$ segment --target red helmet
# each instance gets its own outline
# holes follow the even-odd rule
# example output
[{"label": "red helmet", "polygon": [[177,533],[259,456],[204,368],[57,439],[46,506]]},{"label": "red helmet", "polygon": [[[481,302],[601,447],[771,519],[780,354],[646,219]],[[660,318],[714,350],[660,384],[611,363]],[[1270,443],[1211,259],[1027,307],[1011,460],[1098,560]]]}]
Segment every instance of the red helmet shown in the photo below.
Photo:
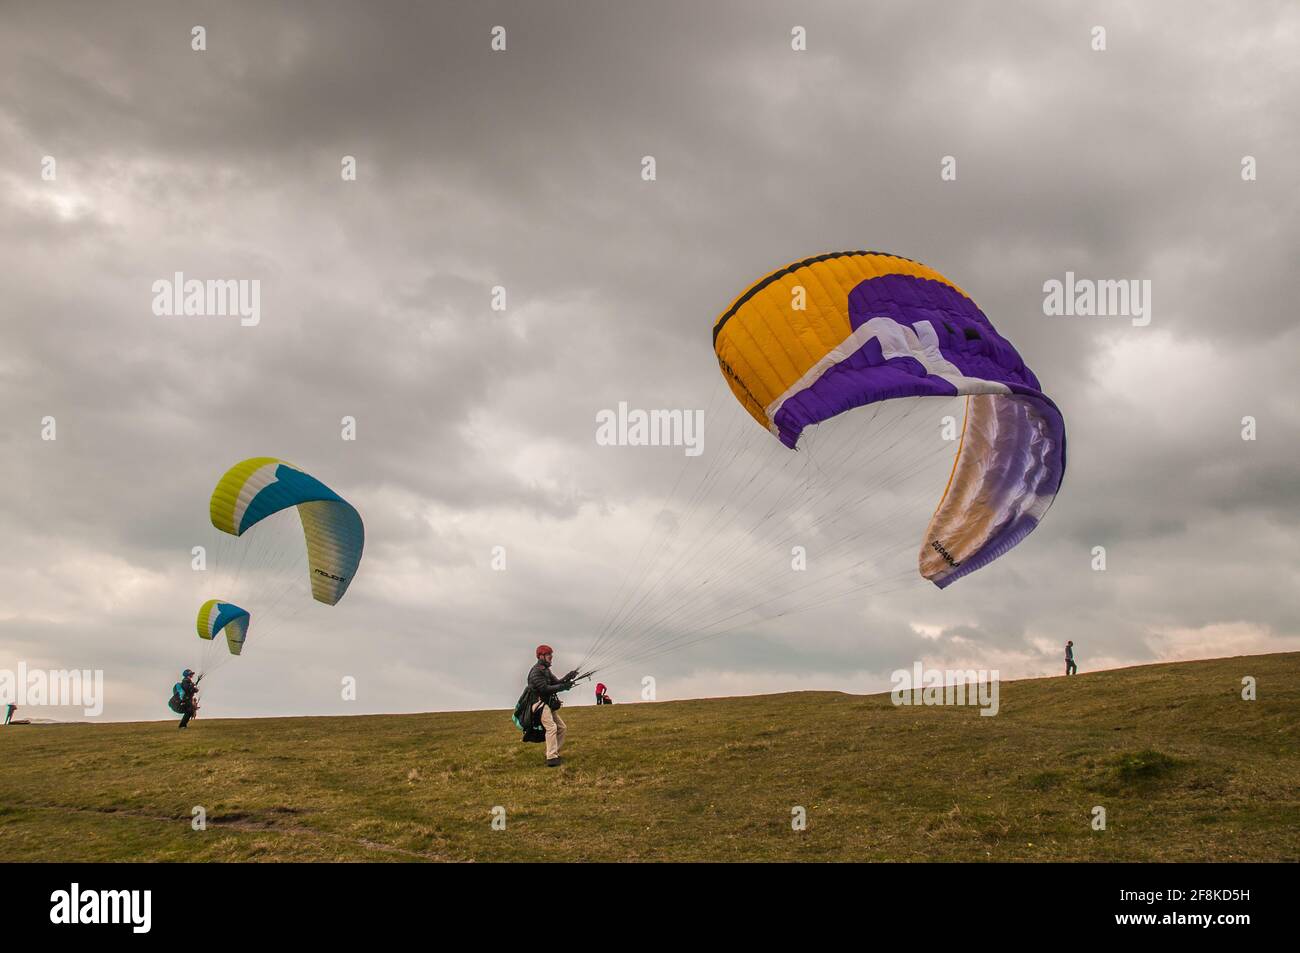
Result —
[{"label": "red helmet", "polygon": [[543,656],[553,654],[553,649],[548,645],[542,644],[537,646],[536,651],[536,657],[540,658]]}]

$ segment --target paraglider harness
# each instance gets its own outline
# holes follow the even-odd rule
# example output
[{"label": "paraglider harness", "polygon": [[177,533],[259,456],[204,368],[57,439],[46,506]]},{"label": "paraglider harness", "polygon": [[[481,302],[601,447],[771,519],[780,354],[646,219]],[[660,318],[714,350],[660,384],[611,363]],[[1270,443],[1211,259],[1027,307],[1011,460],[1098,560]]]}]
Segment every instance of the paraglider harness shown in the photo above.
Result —
[{"label": "paraglider harness", "polygon": [[193,684],[193,689],[187,694],[184,681],[175,683],[173,690],[168,702],[168,707],[177,714],[184,714],[188,709],[197,712],[196,698],[197,694],[197,684],[204,677],[200,674]]},{"label": "paraglider harness", "polygon": [[545,730],[538,715],[540,710],[535,713],[537,695],[530,686],[525,688],[518,701],[513,714],[513,721],[515,725],[522,733],[521,741],[528,743],[545,742]]},{"label": "paraglider harness", "polygon": [[[541,707],[537,704],[539,697],[531,686],[526,686],[515,707],[513,714],[513,723],[522,733],[521,741],[527,743],[545,743],[545,729],[540,719]],[[574,682],[590,677],[594,671],[575,677]]]}]

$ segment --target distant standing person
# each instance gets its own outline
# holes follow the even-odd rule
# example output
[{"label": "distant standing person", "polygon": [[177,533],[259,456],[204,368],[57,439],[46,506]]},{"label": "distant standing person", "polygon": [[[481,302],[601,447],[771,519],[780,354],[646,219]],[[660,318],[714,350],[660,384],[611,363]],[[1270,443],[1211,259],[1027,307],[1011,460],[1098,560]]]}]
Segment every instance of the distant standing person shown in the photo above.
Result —
[{"label": "distant standing person", "polygon": [[606,705],[613,704],[612,698],[608,695],[606,686],[602,683],[597,683],[595,688],[596,700],[596,705]]},{"label": "distant standing person", "polygon": [[13,715],[16,710],[16,705],[13,703],[8,703],[6,707],[6,711],[4,724],[6,725],[10,724]]},{"label": "distant standing person", "polygon": [[1077,666],[1074,659],[1073,646],[1072,640],[1068,640],[1065,648],[1066,676],[1077,674]]},{"label": "distant standing person", "polygon": [[566,726],[557,713],[562,704],[557,693],[570,690],[578,673],[576,668],[561,679],[556,679],[550,670],[553,659],[553,648],[544,644],[536,647],[537,662],[528,674],[528,684],[537,697],[532,711],[539,716],[546,735],[545,748],[546,766],[557,767],[562,763],[560,752],[564,742]]}]

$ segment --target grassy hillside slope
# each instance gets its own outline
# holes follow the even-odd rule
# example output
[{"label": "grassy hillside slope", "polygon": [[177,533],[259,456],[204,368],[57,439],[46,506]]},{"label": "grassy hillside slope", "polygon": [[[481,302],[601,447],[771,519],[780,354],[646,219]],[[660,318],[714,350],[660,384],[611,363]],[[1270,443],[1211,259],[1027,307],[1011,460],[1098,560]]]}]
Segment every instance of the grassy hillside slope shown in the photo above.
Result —
[{"label": "grassy hillside slope", "polygon": [[[982,718],[974,708],[894,707],[888,697],[814,693],[564,709],[570,732],[566,767],[546,770],[539,746],[520,744],[506,712],[241,720],[199,720],[184,734],[170,722],[0,728],[0,860],[996,860],[1091,861],[1300,860],[1300,653],[1169,664],[1001,685],[1001,714]],[[1240,700],[1242,676],[1257,677],[1259,700]],[[207,809],[207,831],[190,829],[195,805]],[[1092,807],[1107,809],[1107,831],[1092,830]],[[807,830],[791,830],[791,810],[806,808]],[[505,808],[506,830],[490,827],[495,806]]]}]

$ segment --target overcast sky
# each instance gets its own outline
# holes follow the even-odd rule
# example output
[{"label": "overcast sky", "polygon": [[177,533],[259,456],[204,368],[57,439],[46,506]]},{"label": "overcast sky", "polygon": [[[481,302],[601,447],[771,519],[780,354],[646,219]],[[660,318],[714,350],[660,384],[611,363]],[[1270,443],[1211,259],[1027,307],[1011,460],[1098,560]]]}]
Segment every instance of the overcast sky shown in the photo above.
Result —
[{"label": "overcast sky", "polygon": [[[748,284],[788,262],[828,250],[877,248],[928,263],[965,289],[1033,368],[1066,417],[1070,467],[1045,524],[1009,555],[943,592],[921,583],[767,621],[619,672],[610,692],[631,701],[653,674],[660,699],[798,689],[879,690],[915,660],[1018,677],[1058,672],[1065,639],[1075,640],[1082,669],[1300,649],[1300,515],[1297,297],[1300,9],[1295,3],[1120,3],[183,3],[5,3],[0,31],[0,482],[0,667],[103,669],[109,719],[159,718],[178,669],[197,660],[194,612],[212,585],[191,569],[191,547],[211,544],[207,498],[226,467],[254,454],[284,457],[320,477],[358,507],[368,530],[365,557],[352,589],[336,608],[309,604],[263,640],[255,620],[246,652],[205,682],[205,714],[238,716],[510,707],[538,642],[554,644],[562,671],[586,651],[656,520],[697,519],[677,508],[670,490],[683,467],[712,467],[735,405],[707,416],[705,454],[689,464],[680,448],[597,447],[595,413],[618,406],[705,409],[722,388],[709,337],[713,320]],[[1043,282],[1077,276],[1151,281],[1152,320],[1044,316]],[[259,280],[262,319],[155,316],[151,286],[173,276]],[[906,537],[912,560],[943,479]],[[358,700],[340,700],[342,677],[357,678]],[[80,717],[76,711],[27,709],[29,717]],[[206,51],[191,50],[193,26],[206,28]],[[357,158],[356,181],[340,176],[344,155]],[[807,51],[791,50],[793,28],[806,28]],[[944,156],[956,158],[956,180],[940,179]],[[490,49],[496,25],[506,28],[506,51]],[[490,309],[496,285],[506,288],[506,311]],[[1107,570],[1092,569],[1094,546],[1106,547]],[[356,418],[356,440],[341,439],[343,417]],[[1257,440],[1241,439],[1245,416],[1256,418]],[[753,442],[776,441],[743,416]]]}]

